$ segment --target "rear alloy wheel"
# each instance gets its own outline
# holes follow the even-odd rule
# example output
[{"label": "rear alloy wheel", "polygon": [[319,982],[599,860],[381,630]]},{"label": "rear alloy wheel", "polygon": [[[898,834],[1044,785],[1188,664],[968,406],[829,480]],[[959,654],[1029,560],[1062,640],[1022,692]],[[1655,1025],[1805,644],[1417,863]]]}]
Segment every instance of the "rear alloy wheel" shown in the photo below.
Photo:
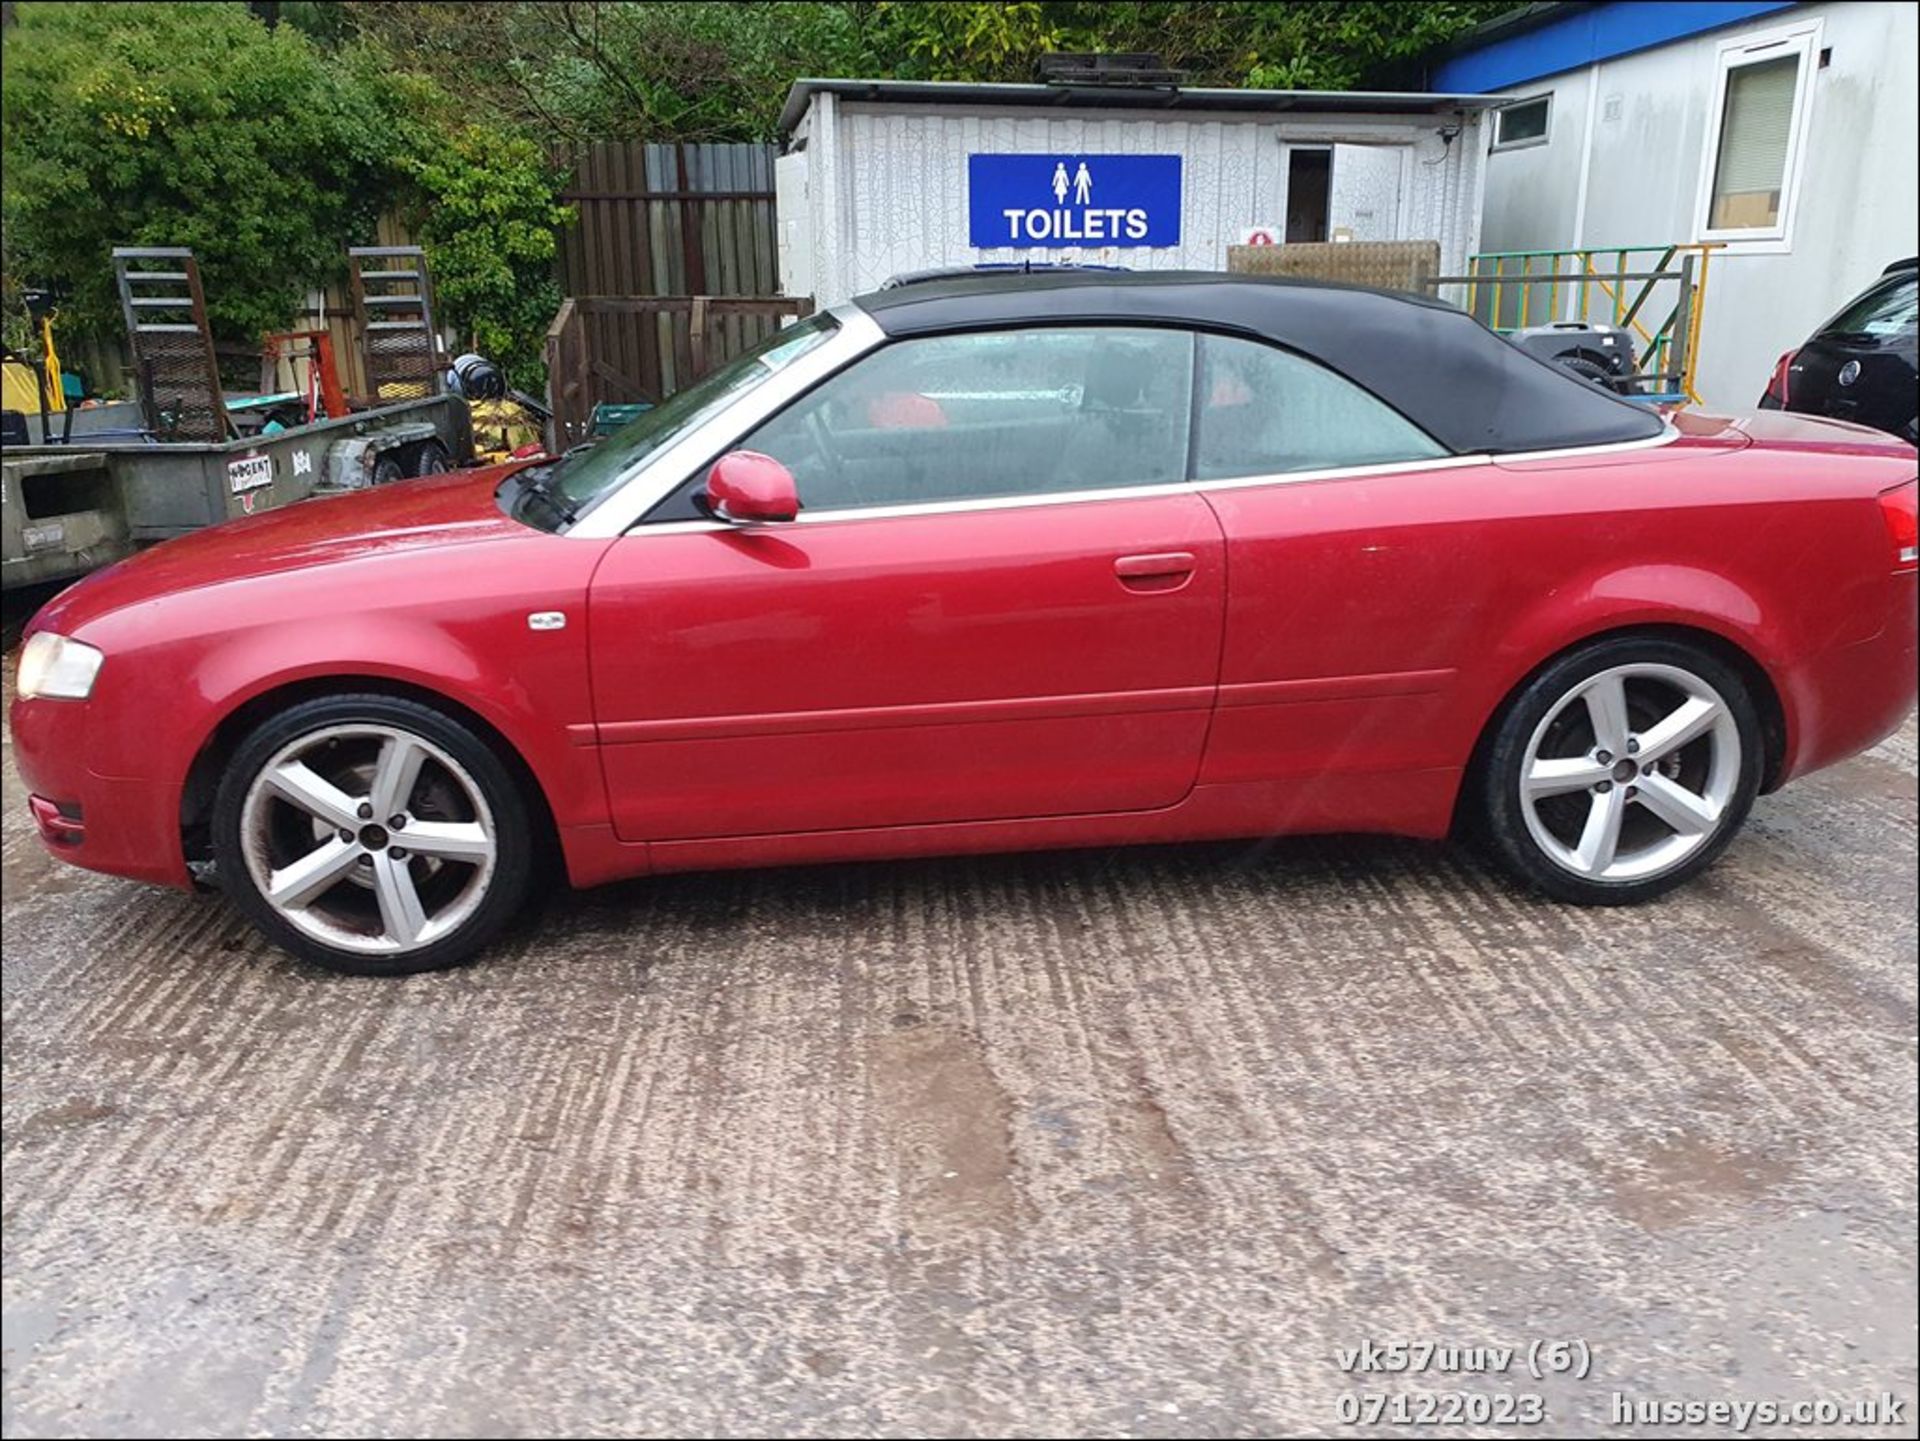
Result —
[{"label": "rear alloy wheel", "polygon": [[1556,663],[1523,690],[1502,721],[1483,777],[1487,830],[1501,858],[1526,880],[1560,899],[1593,905],[1651,899],[1709,865],[1742,824],[1760,784],[1761,744],[1757,712],[1739,675],[1713,657],[1677,642],[1627,638],[1599,642]]},{"label": "rear alloy wheel", "polygon": [[404,974],[459,963],[488,943],[517,908],[527,889],[530,862],[526,805],[498,757],[463,725],[431,708],[399,698],[368,695],[307,701],[269,722],[242,744],[216,801],[214,832],[221,876],[237,902],[279,944],[330,969],[357,974]]}]

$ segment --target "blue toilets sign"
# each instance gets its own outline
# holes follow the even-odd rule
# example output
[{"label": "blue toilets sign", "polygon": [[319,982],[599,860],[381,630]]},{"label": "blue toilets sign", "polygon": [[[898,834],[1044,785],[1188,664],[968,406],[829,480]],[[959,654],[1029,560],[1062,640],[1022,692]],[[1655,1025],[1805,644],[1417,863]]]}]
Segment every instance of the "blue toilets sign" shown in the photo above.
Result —
[{"label": "blue toilets sign", "polygon": [[1174,155],[973,154],[969,156],[969,241],[974,248],[1163,247],[1180,243],[1181,157]]}]

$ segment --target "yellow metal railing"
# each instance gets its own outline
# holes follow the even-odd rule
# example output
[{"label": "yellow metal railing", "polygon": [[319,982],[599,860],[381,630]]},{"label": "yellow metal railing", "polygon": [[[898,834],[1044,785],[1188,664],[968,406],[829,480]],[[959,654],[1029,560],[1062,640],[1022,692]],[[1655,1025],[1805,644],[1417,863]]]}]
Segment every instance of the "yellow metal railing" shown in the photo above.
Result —
[{"label": "yellow metal railing", "polygon": [[[1465,286],[1465,309],[1501,334],[1539,323],[1602,320],[1637,337],[1638,370],[1645,379],[1670,382],[1678,395],[1698,403],[1696,386],[1702,311],[1712,253],[1721,242],[1479,253],[1470,257],[1466,276],[1440,277],[1433,283]],[[1676,287],[1673,302],[1662,318],[1654,319],[1660,305],[1648,306],[1658,288],[1668,281]],[[1596,293],[1604,303],[1604,315],[1594,315]]]}]

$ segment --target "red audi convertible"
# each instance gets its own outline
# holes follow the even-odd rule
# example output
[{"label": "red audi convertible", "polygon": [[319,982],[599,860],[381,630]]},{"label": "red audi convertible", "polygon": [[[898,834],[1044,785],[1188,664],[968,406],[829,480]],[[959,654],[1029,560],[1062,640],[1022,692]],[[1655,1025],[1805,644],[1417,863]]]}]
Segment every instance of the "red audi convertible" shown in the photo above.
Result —
[{"label": "red audi convertible", "polygon": [[164,544],[79,583],[40,612],[23,647],[11,722],[37,828],[53,853],[86,867],[162,884],[223,886],[278,944],[336,970],[393,974],[450,964],[481,949],[523,903],[541,851],[557,847],[573,884],[692,868],[1323,831],[1477,832],[1510,870],[1548,895],[1581,904],[1642,900],[1694,876],[1729,844],[1758,795],[1873,744],[1903,721],[1916,691],[1916,452],[1877,431],[1794,416],[1664,418],[1527,355],[1448,306],[1364,290],[1220,276],[1066,273],[903,284],[798,323],[601,443],[555,462],[437,477],[304,503]]}]

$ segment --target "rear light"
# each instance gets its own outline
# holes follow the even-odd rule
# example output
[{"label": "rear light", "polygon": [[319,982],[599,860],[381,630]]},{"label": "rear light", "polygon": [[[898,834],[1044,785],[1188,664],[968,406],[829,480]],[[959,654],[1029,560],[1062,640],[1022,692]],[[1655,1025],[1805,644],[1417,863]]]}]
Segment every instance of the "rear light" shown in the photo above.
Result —
[{"label": "rear light", "polygon": [[1912,571],[1920,567],[1920,481],[1910,481],[1881,493],[1878,498],[1891,541],[1896,571]]},{"label": "rear light", "polygon": [[1785,409],[1789,401],[1789,369],[1798,352],[1790,350],[1782,354],[1777,361],[1766,388],[1765,397]]}]

